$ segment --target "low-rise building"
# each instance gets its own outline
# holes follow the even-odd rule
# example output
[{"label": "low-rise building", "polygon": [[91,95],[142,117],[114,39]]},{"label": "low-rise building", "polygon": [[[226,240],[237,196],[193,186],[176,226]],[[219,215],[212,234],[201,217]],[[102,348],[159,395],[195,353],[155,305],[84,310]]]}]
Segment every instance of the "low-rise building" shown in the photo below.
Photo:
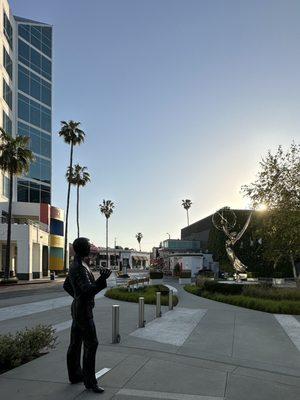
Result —
[{"label": "low-rise building", "polygon": [[152,253],[152,258],[155,260],[160,260],[160,263],[165,273],[173,273],[175,265],[179,265],[181,270],[192,270],[192,275],[196,275],[200,270],[210,270],[214,272],[218,272],[218,264],[213,261],[212,254],[202,251],[201,246],[201,242],[198,240],[193,240],[167,239],[161,243],[160,247],[154,247]]},{"label": "low-rise building", "polygon": [[[115,248],[108,248],[108,267],[118,270],[123,270],[123,268],[138,269],[142,270],[149,269],[150,265],[150,252],[138,251],[134,249],[124,248],[120,246],[116,246]],[[106,247],[99,247],[99,251],[96,257],[96,264],[106,266]]]},{"label": "low-rise building", "polygon": [[[12,207],[12,225],[11,248],[11,271],[21,280],[28,280],[48,277],[51,270],[57,272],[63,270],[64,238],[64,211],[56,207],[51,206],[47,204],[31,203],[13,202]],[[0,272],[2,275],[5,263],[7,228],[7,214],[8,202],[0,202],[1,223],[0,224]]]},{"label": "low-rise building", "polygon": [[169,261],[170,271],[173,273],[175,266],[178,264],[181,270],[191,270],[192,277],[196,275],[202,271],[211,271],[215,273],[219,271],[218,263],[214,262],[213,258],[211,253],[197,253],[199,254],[193,253],[181,253],[175,254],[169,256]]}]

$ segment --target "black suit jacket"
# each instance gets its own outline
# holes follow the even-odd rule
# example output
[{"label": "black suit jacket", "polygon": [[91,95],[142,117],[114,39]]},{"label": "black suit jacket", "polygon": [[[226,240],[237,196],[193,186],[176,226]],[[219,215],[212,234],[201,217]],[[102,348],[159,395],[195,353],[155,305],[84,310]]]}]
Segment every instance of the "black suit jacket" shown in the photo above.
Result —
[{"label": "black suit jacket", "polygon": [[96,281],[88,266],[83,265],[81,258],[75,257],[73,264],[70,268],[69,273],[64,283],[63,287],[74,299],[71,310],[73,319],[80,323],[93,318],[92,310],[95,304],[94,299],[95,295],[105,288],[107,287],[106,280],[100,276]]}]

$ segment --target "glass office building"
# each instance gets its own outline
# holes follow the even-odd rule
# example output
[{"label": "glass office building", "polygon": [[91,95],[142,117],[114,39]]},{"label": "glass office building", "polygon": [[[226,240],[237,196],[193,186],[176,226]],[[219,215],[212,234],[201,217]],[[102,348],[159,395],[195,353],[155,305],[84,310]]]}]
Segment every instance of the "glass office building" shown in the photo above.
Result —
[{"label": "glass office building", "polygon": [[[14,17],[15,21],[16,37],[16,68],[12,69],[17,73],[16,80],[15,102],[16,110],[16,134],[30,137],[30,148],[35,156],[35,160],[31,165],[29,173],[25,177],[18,178],[16,191],[17,197],[17,201],[22,202],[47,203],[51,204],[51,129],[52,107],[52,27],[46,24],[18,17]],[[6,89],[7,95],[9,101],[9,90]],[[8,67],[9,65],[9,60],[6,56]]]}]

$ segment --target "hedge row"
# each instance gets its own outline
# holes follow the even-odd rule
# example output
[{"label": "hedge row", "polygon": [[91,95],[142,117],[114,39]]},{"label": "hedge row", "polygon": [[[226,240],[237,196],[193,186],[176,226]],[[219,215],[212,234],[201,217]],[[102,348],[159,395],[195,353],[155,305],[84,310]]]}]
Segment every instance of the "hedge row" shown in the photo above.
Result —
[{"label": "hedge row", "polygon": [[[112,288],[106,291],[105,296],[117,300],[124,301],[133,302],[137,303],[139,301],[139,297],[144,297],[145,304],[156,304],[156,292],[161,292],[161,305],[168,305],[169,298],[168,297],[169,290],[166,286],[162,285],[154,285],[143,288],[140,288],[130,292],[125,288]],[[178,302],[178,299],[176,295],[173,295],[173,305],[176,306]]]},{"label": "hedge row", "polygon": [[285,300],[275,300],[265,299],[250,297],[242,295],[226,295],[215,293],[203,292],[202,296],[209,299],[234,305],[247,308],[266,312],[270,313],[287,314],[300,315],[300,302]]},{"label": "hedge row", "polygon": [[[204,290],[194,285],[185,285],[184,289],[189,292],[189,293],[216,301],[227,303],[238,306],[261,311],[272,313],[300,315],[300,301],[280,299],[278,300],[267,298],[252,297],[244,294],[227,294]],[[260,289],[266,292],[268,289]],[[229,285],[222,285],[225,286],[231,286]]]},{"label": "hedge row", "polygon": [[179,274],[179,277],[182,278],[191,278],[191,270],[181,270]]},{"label": "hedge row", "polygon": [[243,295],[251,297],[255,297],[273,300],[281,300],[300,301],[300,290],[292,288],[285,288],[267,287],[263,285],[245,285],[243,291]]},{"label": "hedge row", "polygon": [[300,301],[300,291],[296,289],[290,288],[278,288],[274,287],[270,284],[237,284],[233,283],[231,284],[215,282],[216,281],[201,280],[203,281],[198,281],[198,285],[197,285],[200,290],[205,291],[212,293],[220,293],[226,295],[244,295],[248,297],[262,298],[266,299],[275,300],[281,300]]},{"label": "hedge row", "polygon": [[221,293],[226,295],[229,294],[234,295],[238,295],[242,293],[244,288],[247,285],[239,284],[233,284],[221,283],[214,281],[209,280],[205,280],[199,285],[199,289],[210,292],[215,293]]}]

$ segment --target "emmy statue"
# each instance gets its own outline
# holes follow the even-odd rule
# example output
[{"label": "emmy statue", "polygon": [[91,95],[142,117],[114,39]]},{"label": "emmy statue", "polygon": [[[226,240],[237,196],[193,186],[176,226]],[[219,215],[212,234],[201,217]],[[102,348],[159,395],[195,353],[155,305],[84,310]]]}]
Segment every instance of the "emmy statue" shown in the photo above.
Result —
[{"label": "emmy statue", "polygon": [[212,217],[212,222],[216,229],[224,232],[227,238],[225,244],[225,248],[229,259],[234,268],[235,272],[236,281],[239,281],[239,274],[243,273],[247,270],[247,266],[242,263],[236,255],[233,249],[234,245],[239,241],[247,229],[249,225],[252,215],[251,211],[242,230],[238,233],[234,231],[230,232],[235,226],[237,218],[235,213],[228,207],[224,207],[215,213]]}]

